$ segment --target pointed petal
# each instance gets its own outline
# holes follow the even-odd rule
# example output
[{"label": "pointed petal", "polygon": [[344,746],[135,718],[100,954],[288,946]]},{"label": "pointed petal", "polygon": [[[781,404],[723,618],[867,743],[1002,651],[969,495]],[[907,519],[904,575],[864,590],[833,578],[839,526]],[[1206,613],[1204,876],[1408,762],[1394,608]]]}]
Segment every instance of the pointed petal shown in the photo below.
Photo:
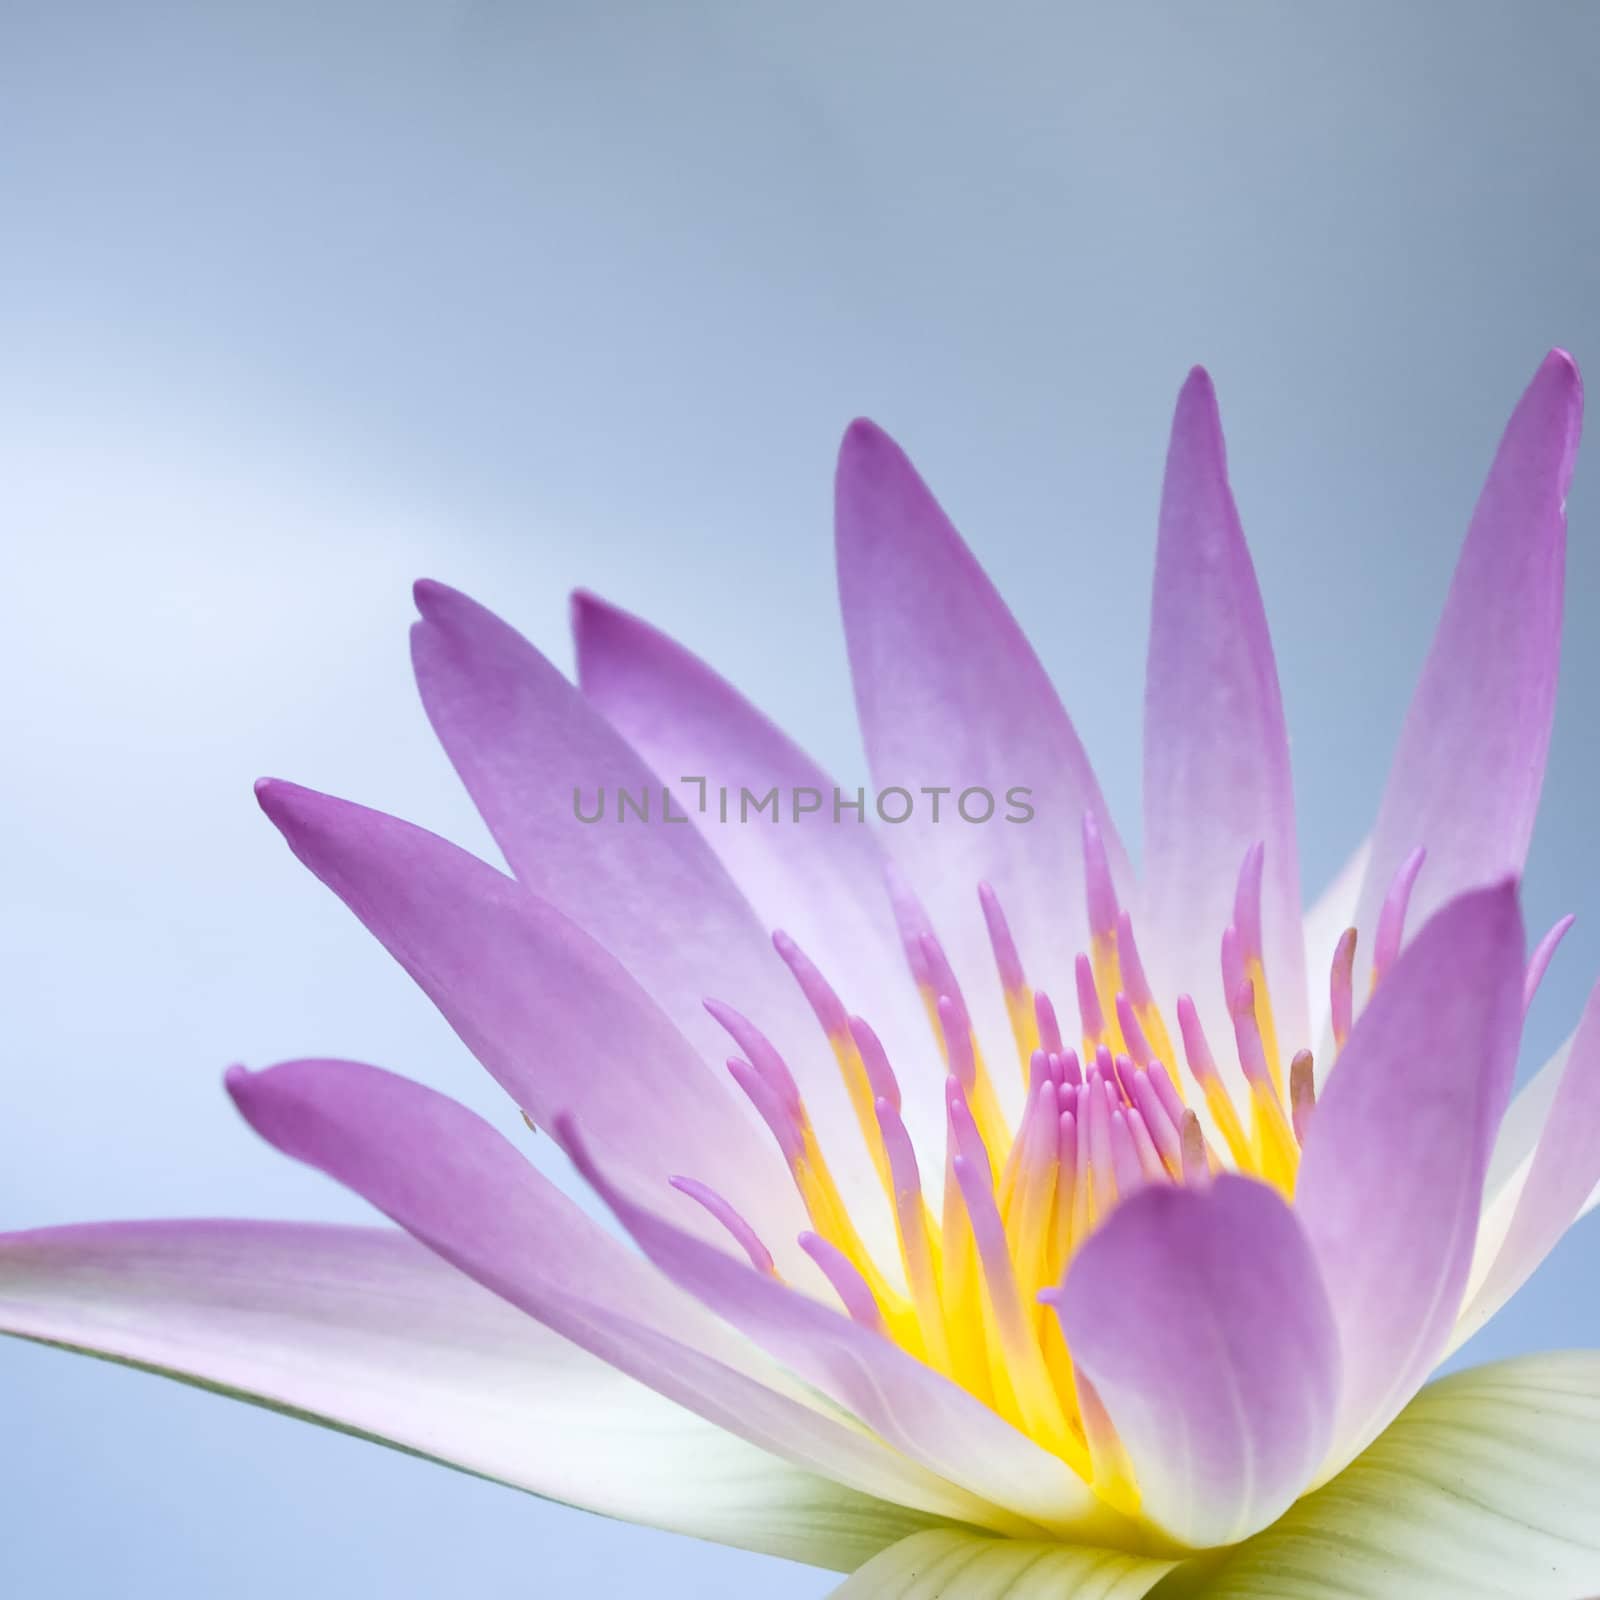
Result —
[{"label": "pointed petal", "polygon": [[915,1527],[922,1517],[806,1473],[724,1432],[556,1336],[397,1231],[274,1222],[118,1222],[0,1236],[0,1331],[107,1357],[358,1434],[570,1505],[703,1538],[845,1570]]},{"label": "pointed petal", "polygon": [[[518,880],[581,927],[612,953],[706,1059],[721,1062],[727,1041],[701,1004],[709,995],[737,1007],[779,1045],[803,1090],[813,1122],[829,1153],[862,1151],[861,1160],[835,1155],[838,1181],[868,1237],[893,1249],[892,1223],[831,1052],[758,919],[696,827],[660,820],[662,782],[579,691],[513,629],[467,597],[434,582],[416,586],[422,620],[413,628],[412,649],[418,685],[433,726]],[[650,799],[650,822],[615,820],[621,791]],[[585,825],[575,816],[575,795],[587,811],[602,791],[611,809],[607,819]]]},{"label": "pointed petal", "polygon": [[[928,1026],[911,979],[888,891],[885,856],[874,829],[834,810],[835,781],[726,680],[663,632],[594,596],[579,592],[572,601],[579,681],[584,693],[653,770],[672,783],[681,804],[767,927],[782,928],[814,960],[853,1013],[869,1014],[893,1061],[908,1062],[927,1050]],[[782,814],[779,822],[738,820],[741,789],[759,798],[776,787]],[[722,820],[719,793],[730,796],[729,820]]]},{"label": "pointed petal", "polygon": [[1331,1441],[1339,1388],[1339,1353],[1332,1311],[1301,1227],[1276,1192],[1252,1180],[1224,1176],[1204,1190],[1151,1186],[1122,1203],[1075,1257],[1060,1297],[1061,1321],[1078,1369],[1092,1382],[1129,1456],[1141,1493],[1143,1514],[1176,1541],[1198,1548],[1230,1543],[1254,1533],[1280,1515],[1309,1484]]},{"label": "pointed petal", "polygon": [[[612,956],[565,917],[471,854],[401,820],[286,783],[260,785],[261,804],[301,861],[339,896],[408,971],[515,1102],[541,1125],[563,1111],[580,1112],[628,1171],[657,1184],[679,1170],[702,1176],[778,1246],[789,1244],[806,1221],[771,1143],[746,1114],[726,1080],[701,1058]],[[714,1234],[716,1226],[708,1217],[697,1224]]]},{"label": "pointed petal", "polygon": [[882,1552],[832,1592],[832,1600],[931,1600],[939,1595],[954,1600],[1104,1600],[1140,1600],[1173,1568],[1173,1561],[1094,1547],[1018,1540],[1000,1540],[959,1530],[925,1530]]},{"label": "pointed petal", "polygon": [[1380,904],[1403,859],[1419,844],[1429,853],[1412,902],[1412,927],[1462,891],[1520,872],[1525,860],[1544,774],[1553,711],[1561,631],[1565,549],[1565,504],[1581,423],[1582,389],[1576,365],[1558,350],[1546,359],[1522,397],[1507,427],[1470,525],[1435,638],[1409,710],[1381,806],[1358,919],[1361,947],[1370,954]]},{"label": "pointed petal", "polygon": [[787,1460],[856,1489],[939,1515],[982,1521],[974,1502],[893,1455],[870,1436],[817,1409],[811,1398],[581,1212],[485,1121],[445,1096],[373,1067],[338,1061],[297,1061],[252,1074],[235,1068],[227,1085],[243,1116],[269,1143],[353,1189],[453,1266],[560,1335],[708,1421]]},{"label": "pointed petal", "polygon": [[1482,1282],[1464,1310],[1459,1337],[1464,1340],[1484,1325],[1533,1273],[1577,1217],[1600,1179],[1600,989],[1598,985],[1591,995],[1566,1055],[1566,1064],[1542,1132],[1518,1190],[1505,1235]]},{"label": "pointed petal", "polygon": [[[842,610],[860,720],[873,776],[880,790],[896,785],[911,790],[918,807],[889,839],[946,947],[986,1043],[1009,1037],[983,922],[974,909],[977,884],[987,881],[997,891],[1029,972],[1070,974],[1075,951],[1086,947],[1080,826],[1085,811],[1096,815],[1124,896],[1132,879],[1090,765],[1050,681],[998,593],[900,449],[873,424],[859,420],[844,436],[836,482],[837,561]],[[955,812],[960,793],[970,787],[994,795],[995,819],[979,824],[964,823]],[[1034,811],[1030,821],[1008,821],[1008,792],[1017,788]],[[923,786],[945,789],[937,823]]]},{"label": "pointed petal", "polygon": [[849,1411],[890,1446],[975,1495],[1009,1510],[1020,1523],[1009,1532],[1052,1530],[1078,1536],[1114,1525],[1126,1530],[1059,1458],[1049,1455],[984,1404],[876,1332],[692,1236],[619,1190],[585,1149],[577,1130],[568,1125],[561,1132],[570,1155],[646,1256],[677,1285],[748,1336],[797,1376]]},{"label": "pointed petal", "polygon": [[1575,1353],[1526,1357],[1455,1374],[1424,1389],[1374,1444],[1335,1480],[1291,1509],[1279,1523],[1247,1543],[1192,1587],[1175,1584],[1171,1600],[1226,1596],[1228,1600],[1504,1600],[1566,1600],[1600,1591],[1600,1355]]},{"label": "pointed petal", "polygon": [[1331,1471],[1371,1440],[1424,1380],[1443,1350],[1466,1287],[1490,1146],[1508,1097],[1520,1027],[1523,931],[1513,885],[1463,895],[1436,914],[1405,950],[1358,1021],[1312,1119],[1296,1190],[1296,1210],[1319,1262],[1341,1334],[1343,1392]]},{"label": "pointed petal", "polygon": [[1181,390],[1174,418],[1161,507],[1145,701],[1145,942],[1170,991],[1194,995],[1211,1038],[1229,1037],[1228,1010],[1215,979],[1215,943],[1229,920],[1241,862],[1252,845],[1263,842],[1262,927],[1264,962],[1279,1032],[1285,1040],[1305,1041],[1308,1015],[1293,795],[1286,724],[1266,615],[1228,480],[1222,429],[1210,377],[1196,367]]}]

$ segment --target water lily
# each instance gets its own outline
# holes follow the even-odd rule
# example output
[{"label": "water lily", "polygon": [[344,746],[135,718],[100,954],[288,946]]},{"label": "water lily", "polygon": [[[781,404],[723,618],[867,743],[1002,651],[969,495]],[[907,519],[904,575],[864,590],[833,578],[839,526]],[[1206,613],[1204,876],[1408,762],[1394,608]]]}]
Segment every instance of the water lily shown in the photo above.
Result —
[{"label": "water lily", "polygon": [[[1371,835],[1308,914],[1302,908],[1286,726],[1262,604],[1229,487],[1212,383],[1197,369],[1179,395],[1162,498],[1146,695],[1144,869],[1136,879],[1073,726],[1010,613],[901,451],[870,423],[848,430],[837,474],[837,551],[845,630],[875,791],[842,789],[719,676],[649,625],[586,594],[576,598],[577,687],[492,614],[448,587],[420,584],[413,658],[427,714],[504,854],[511,876],[405,821],[279,781],[260,800],[290,845],[418,982],[510,1098],[502,1127],[376,1066],[317,1059],[228,1074],[234,1102],[260,1136],[365,1196],[397,1228],[177,1221],[52,1228],[0,1240],[0,1327],[287,1409],[576,1506],[848,1572],[842,1595],[1551,1598],[1600,1589],[1600,1354],[1535,1356],[1426,1380],[1530,1276],[1600,1183],[1600,990],[1559,1054],[1512,1099],[1522,1017],[1566,924],[1528,950],[1517,895],[1550,741],[1561,620],[1565,508],[1582,403],[1575,365],[1554,352],[1517,405],[1481,495]],[[527,1158],[537,1138],[556,1143],[620,1227],[602,1226]]]}]

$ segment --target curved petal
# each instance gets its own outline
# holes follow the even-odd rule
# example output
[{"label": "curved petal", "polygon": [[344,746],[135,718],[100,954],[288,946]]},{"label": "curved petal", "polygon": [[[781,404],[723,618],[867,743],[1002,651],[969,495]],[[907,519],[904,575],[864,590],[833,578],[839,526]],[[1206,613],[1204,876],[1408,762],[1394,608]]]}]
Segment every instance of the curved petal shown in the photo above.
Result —
[{"label": "curved petal", "polygon": [[[578,1111],[595,1127],[597,1140],[635,1177],[658,1185],[679,1170],[694,1172],[718,1188],[774,1245],[793,1271],[803,1259],[791,1243],[806,1219],[774,1149],[721,1075],[714,1072],[615,960],[574,923],[485,863],[423,829],[374,811],[286,783],[258,785],[262,806],[300,859],[349,906],[431,998],[471,1050],[535,1122],[548,1123],[560,1111]],[[707,1218],[695,1223],[713,1234],[717,1226]]]},{"label": "curved petal", "polygon": [[1059,1298],[1062,1325],[1077,1368],[1092,1383],[1127,1452],[1140,1490],[1142,1514],[1179,1543],[1201,1548],[1235,1542],[1274,1521],[1309,1483],[1331,1442],[1339,1391],[1339,1341],[1326,1293],[1300,1225],[1275,1191],[1252,1180],[1224,1176],[1206,1189],[1149,1187],[1120,1205],[1074,1259]]},{"label": "curved petal", "polygon": [[1253,844],[1264,843],[1261,913],[1262,956],[1279,1035],[1294,1048],[1309,1040],[1298,857],[1287,730],[1266,614],[1228,480],[1223,436],[1211,379],[1198,366],[1190,374],[1177,401],[1162,495],[1148,658],[1144,727],[1145,919],[1140,938],[1172,991],[1193,994],[1211,1039],[1231,1037],[1228,1005],[1216,975],[1216,943],[1230,920],[1241,864]]},{"label": "curved petal", "polygon": [[1566,1600],[1600,1591],[1600,1356],[1588,1352],[1526,1357],[1455,1374],[1424,1389],[1376,1442],[1342,1474],[1189,1586],[1178,1573],[1161,1597],[1225,1597],[1229,1600],[1542,1600]]},{"label": "curved petal", "polygon": [[586,1149],[576,1128],[570,1122],[557,1129],[574,1161],[648,1258],[678,1286],[726,1319],[798,1376],[850,1412],[898,1451],[951,1481],[1043,1529],[1084,1537],[1128,1526],[1104,1507],[1062,1460],[1048,1454],[981,1402],[879,1334],[692,1236],[618,1190]]},{"label": "curved petal", "polygon": [[[909,1065],[931,1049],[930,1027],[913,987],[887,884],[885,858],[875,830],[860,823],[853,811],[834,813],[835,781],[726,680],[669,636],[627,612],[581,591],[572,600],[580,688],[653,769],[672,784],[679,801],[767,926],[784,929],[817,964],[854,1013],[869,1017],[893,1060]],[[777,789],[782,820],[740,820],[740,790],[760,798]],[[718,796],[725,789],[734,808],[725,820]]]},{"label": "curved petal", "polygon": [[276,1148],[346,1184],[460,1271],[596,1357],[748,1442],[852,1488],[941,1516],[1006,1528],[1007,1518],[986,1522],[984,1506],[901,1459],[845,1420],[820,1410],[807,1394],[588,1218],[482,1119],[446,1097],[378,1069],[349,1062],[300,1060],[253,1074],[235,1068],[227,1085],[245,1119]]},{"label": "curved petal", "polygon": [[113,1359],[326,1424],[586,1510],[845,1571],[926,1520],[803,1471],[724,1432],[556,1336],[397,1231],[266,1222],[116,1222],[0,1236],[0,1331]]},{"label": "curved petal", "polygon": [[[422,620],[413,628],[412,652],[419,689],[434,729],[519,881],[579,925],[615,956],[703,1056],[720,1062],[727,1040],[701,1004],[708,995],[738,1007],[775,1042],[796,1074],[824,1148],[860,1159],[836,1158],[836,1176],[865,1233],[892,1251],[893,1227],[832,1053],[761,923],[701,834],[678,812],[662,817],[662,783],[595,707],[522,637],[486,609],[443,585],[424,581],[415,591]],[[618,820],[622,792],[648,804],[650,821]],[[598,793],[610,808],[603,820],[584,825],[575,813],[592,808]]]},{"label": "curved petal", "polygon": [[1600,989],[1598,985],[1591,995],[1566,1055],[1566,1065],[1543,1129],[1517,1193],[1504,1237],[1482,1281],[1463,1312],[1458,1337],[1462,1341],[1483,1326],[1533,1273],[1577,1217],[1600,1178]]},{"label": "curved petal", "polygon": [[1431,650],[1409,709],[1375,827],[1372,856],[1358,914],[1359,948],[1370,953],[1380,905],[1403,859],[1419,844],[1429,853],[1410,905],[1415,927],[1456,894],[1522,871],[1543,780],[1552,719],[1561,633],[1565,548],[1565,502],[1581,425],[1582,387],[1575,363],[1562,351],[1553,351],[1537,372],[1510,419],[1471,522]]},{"label": "curved petal", "polygon": [[1066,1600],[1139,1600],[1174,1567],[1173,1561],[1092,1547],[1017,1540],[999,1540],[958,1530],[924,1530],[883,1551],[832,1592],[832,1600],[928,1600],[941,1595],[953,1600]]},{"label": "curved petal", "polygon": [[1523,931],[1513,884],[1463,895],[1435,915],[1405,950],[1358,1021],[1310,1124],[1296,1190],[1296,1208],[1322,1270],[1340,1332],[1344,1384],[1331,1471],[1371,1440],[1408,1399],[1439,1358],[1455,1320],[1469,1271],[1490,1144],[1508,1097],[1520,1027]]},{"label": "curved petal", "polygon": [[[839,588],[857,705],[872,773],[880,791],[897,786],[912,792],[917,807],[889,839],[946,947],[986,1044],[1010,1038],[975,890],[985,880],[998,892],[1028,970],[1048,987],[1068,982],[1075,953],[1087,945],[1080,822],[1087,811],[1096,814],[1125,903],[1132,878],[1087,758],[1050,681],[1000,596],[900,449],[874,424],[858,420],[844,436],[836,480],[836,527]],[[965,788],[988,791],[997,802],[993,821],[963,822],[954,807]],[[1006,801],[1013,789],[1026,790],[1031,820],[1004,820],[1021,812]],[[937,823],[925,787],[943,791]],[[1014,1074],[997,1075],[1005,1090],[1014,1088]]]}]

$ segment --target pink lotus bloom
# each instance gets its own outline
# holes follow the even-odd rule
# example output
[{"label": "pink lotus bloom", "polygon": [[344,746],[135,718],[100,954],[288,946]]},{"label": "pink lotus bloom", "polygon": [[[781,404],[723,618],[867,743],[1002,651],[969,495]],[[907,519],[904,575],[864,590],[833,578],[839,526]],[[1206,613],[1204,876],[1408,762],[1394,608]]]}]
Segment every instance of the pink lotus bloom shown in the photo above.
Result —
[{"label": "pink lotus bloom", "polygon": [[[1144,872],[1136,879],[1071,722],[1004,604],[899,448],[867,422],[848,430],[837,474],[837,556],[846,635],[876,794],[845,791],[698,659],[641,621],[586,595],[575,601],[579,687],[481,606],[437,583],[419,585],[413,658],[427,714],[507,859],[510,876],[407,822],[279,781],[260,800],[293,849],[407,969],[510,1097],[503,1129],[419,1085],[352,1061],[306,1060],[228,1076],[237,1107],[264,1139],[364,1195],[397,1229],[166,1221],[47,1229],[0,1239],[0,1327],[282,1406],[577,1506],[849,1572],[841,1595],[1351,1597],[1574,1597],[1600,1589],[1600,1354],[1525,1357],[1424,1385],[1437,1364],[1500,1308],[1589,1204],[1600,1177],[1600,990],[1558,1056],[1512,1101],[1521,1018],[1565,924],[1529,953],[1517,898],[1550,736],[1561,623],[1566,495],[1580,426],[1580,378],[1563,353],[1546,359],[1514,412],[1478,505],[1371,835],[1320,901],[1303,913],[1285,721],[1263,607],[1231,496],[1211,381],[1197,369],[1178,399],[1160,516],[1145,719]],[[603,1228],[524,1158],[530,1136],[513,1107],[558,1143],[628,1237]]]}]

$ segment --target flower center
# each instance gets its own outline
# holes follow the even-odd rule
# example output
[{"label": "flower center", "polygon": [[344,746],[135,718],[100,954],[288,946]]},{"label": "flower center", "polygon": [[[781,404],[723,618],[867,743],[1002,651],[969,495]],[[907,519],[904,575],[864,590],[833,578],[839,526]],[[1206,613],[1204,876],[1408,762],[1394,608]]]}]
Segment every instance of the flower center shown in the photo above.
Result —
[{"label": "flower center", "polygon": [[[945,1068],[946,1150],[942,1183],[928,1183],[902,1117],[901,1087],[879,1038],[865,1020],[850,1015],[819,968],[781,931],[773,940],[827,1035],[894,1217],[900,1259],[894,1279],[866,1248],[835,1184],[797,1084],[779,1052],[748,1018],[716,999],[706,1005],[740,1050],[728,1070],[772,1131],[812,1223],[799,1242],[832,1286],[846,1314],[958,1383],[1068,1464],[1112,1506],[1136,1514],[1139,1498],[1117,1440],[1089,1384],[1076,1372],[1050,1299],[1077,1250],[1124,1197],[1148,1184],[1203,1184],[1230,1168],[1268,1183],[1292,1200],[1303,1141],[1316,1105],[1311,1053],[1299,1049],[1284,1071],[1264,963],[1261,914],[1263,847],[1247,851],[1221,947],[1221,972],[1242,1080],[1226,1081],[1189,995],[1178,997],[1175,1013],[1187,1070],[1180,1072],[1170,1033],[1140,958],[1130,913],[1119,907],[1098,826],[1090,816],[1082,830],[1091,947],[1075,959],[1078,1039],[1068,1044],[1049,994],[1031,986],[998,897],[986,883],[978,892],[1027,1094],[1017,1125],[1008,1124],[951,964],[931,932],[907,941],[912,971],[928,1010]],[[1375,984],[1398,954],[1410,892],[1423,858],[1419,850],[1401,867],[1379,919],[1371,978]],[[671,1182],[716,1217],[761,1272],[775,1273],[772,1254],[722,1196],[690,1177]],[[1335,1047],[1343,1047],[1354,1010],[1355,929],[1339,939],[1330,980]]]}]

